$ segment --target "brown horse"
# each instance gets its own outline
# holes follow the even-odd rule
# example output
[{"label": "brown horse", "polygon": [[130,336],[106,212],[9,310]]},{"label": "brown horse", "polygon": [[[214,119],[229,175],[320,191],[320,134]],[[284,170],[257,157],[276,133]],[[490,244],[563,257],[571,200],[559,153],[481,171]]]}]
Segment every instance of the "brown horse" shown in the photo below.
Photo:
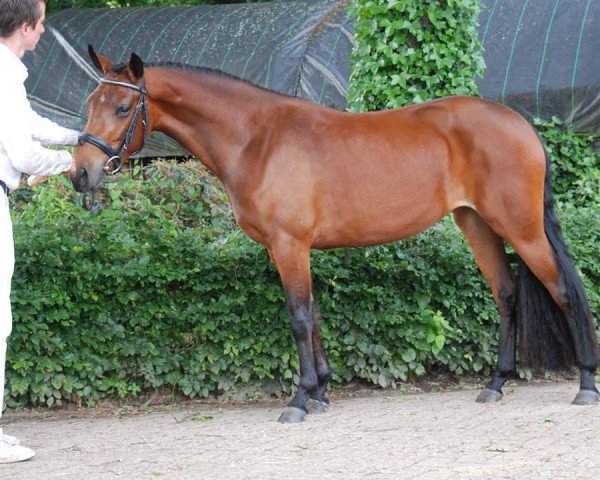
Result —
[{"label": "brown horse", "polygon": [[[452,97],[400,109],[362,114],[340,112],[266,90],[216,71],[170,64],[146,65],[134,53],[126,64],[116,65],[90,48],[91,60],[105,77],[87,100],[89,119],[75,155],[77,168],[71,179],[77,191],[86,192],[96,187],[106,173],[118,169],[121,160],[142,147],[147,133],[156,129],[173,137],[223,181],[239,226],[252,238],[266,247],[282,279],[300,359],[300,379],[297,393],[279,419],[283,422],[301,421],[308,411],[322,411],[327,407],[326,389],[331,373],[319,332],[319,316],[313,300],[310,266],[310,249],[368,246],[395,241],[424,230],[450,212],[467,239],[477,263],[491,288],[500,313],[500,344],[496,375],[477,399],[483,403],[501,399],[503,383],[515,372],[517,343],[522,364],[536,368],[559,369],[578,365],[582,385],[573,403],[594,404],[600,398],[593,379],[599,355],[593,318],[583,289],[565,245],[553,210],[546,152],[534,129],[519,115],[502,105],[476,98]],[[517,276],[510,270],[503,241],[509,242],[522,260]]]}]

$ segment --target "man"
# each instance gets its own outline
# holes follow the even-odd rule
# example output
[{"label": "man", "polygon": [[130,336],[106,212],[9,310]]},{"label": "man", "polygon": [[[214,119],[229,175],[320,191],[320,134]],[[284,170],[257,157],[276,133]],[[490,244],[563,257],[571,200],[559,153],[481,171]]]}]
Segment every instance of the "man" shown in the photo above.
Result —
[{"label": "man", "polygon": [[[21,59],[25,52],[34,50],[42,33],[47,0],[0,0],[0,101],[0,417],[4,394],[6,342],[12,328],[10,297],[11,282],[14,264],[14,249],[8,196],[10,192],[18,187],[22,172],[40,176],[58,174],[72,169],[73,160],[70,152],[45,149],[42,145],[76,145],[79,132],[64,128],[34,113],[27,99],[24,82],[27,77],[27,70]],[[20,445],[16,438],[4,434],[0,427],[0,463],[8,463],[26,460],[34,456],[33,450]]]}]

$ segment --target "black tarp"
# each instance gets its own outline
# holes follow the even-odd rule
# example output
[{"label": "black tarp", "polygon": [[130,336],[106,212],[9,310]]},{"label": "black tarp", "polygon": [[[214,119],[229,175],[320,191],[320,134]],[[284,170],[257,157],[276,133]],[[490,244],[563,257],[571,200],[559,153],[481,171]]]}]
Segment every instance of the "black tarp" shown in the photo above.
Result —
[{"label": "black tarp", "polygon": [[[35,53],[29,53],[23,58],[30,71],[27,87],[34,108],[44,115],[72,128],[83,128],[85,114],[84,100],[96,85],[86,52],[88,43],[115,61],[126,61],[133,50],[149,62],[171,61],[218,68],[264,87],[341,109],[345,107],[352,46],[353,19],[347,16],[347,1],[293,1],[245,4],[185,7],[118,9],[83,9],[62,11],[48,17],[47,25],[59,33],[45,32]],[[600,132],[600,56],[595,54],[600,38],[600,0],[482,0],[479,35],[483,45],[486,70],[483,78],[476,79],[482,96],[506,103],[530,119],[534,117],[549,118],[555,114],[581,131]],[[183,153],[177,144],[163,136],[154,135],[142,153],[146,155],[177,155]]]},{"label": "black tarp", "polygon": [[[310,99],[321,104],[337,108],[345,108],[352,39],[352,23],[346,12],[347,1],[310,1],[306,0],[252,4],[216,5],[190,7],[99,9],[78,9],[61,11],[49,17],[46,22],[47,30],[35,51],[23,57],[30,73],[26,85],[33,107],[41,114],[72,128],[81,129],[85,122],[85,99],[97,84],[87,53],[87,45],[92,44],[96,50],[116,62],[126,61],[133,50],[147,62],[161,62],[166,61],[217,68],[266,88],[290,95]],[[181,155],[181,147],[161,134],[152,136],[141,155]]]},{"label": "black tarp", "polygon": [[483,0],[484,7],[480,16],[480,38],[485,50],[484,55],[486,66],[484,78],[477,80],[482,97],[495,99],[512,107],[528,118],[538,117],[548,119],[555,115],[568,123],[572,123],[577,131],[591,131],[600,133],[600,56],[596,49],[600,47],[600,0]]}]

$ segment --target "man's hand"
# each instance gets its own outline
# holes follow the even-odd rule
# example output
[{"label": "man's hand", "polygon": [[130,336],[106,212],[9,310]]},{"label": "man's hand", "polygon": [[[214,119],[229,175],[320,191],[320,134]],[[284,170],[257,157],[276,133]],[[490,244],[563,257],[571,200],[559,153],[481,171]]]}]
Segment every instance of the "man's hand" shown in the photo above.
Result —
[{"label": "man's hand", "polygon": [[[39,185],[49,180],[50,176],[42,176],[30,175],[27,179],[27,184],[31,187]],[[74,174],[76,170],[76,166],[74,160],[67,171],[62,172],[63,175],[69,175]]]},{"label": "man's hand", "polygon": [[42,176],[30,175],[27,179],[27,184],[31,187],[39,185],[45,182],[51,177],[47,176]]},{"label": "man's hand", "polygon": [[74,160],[73,160],[69,168],[61,174],[65,175],[71,175],[75,173],[76,171],[76,165]]}]

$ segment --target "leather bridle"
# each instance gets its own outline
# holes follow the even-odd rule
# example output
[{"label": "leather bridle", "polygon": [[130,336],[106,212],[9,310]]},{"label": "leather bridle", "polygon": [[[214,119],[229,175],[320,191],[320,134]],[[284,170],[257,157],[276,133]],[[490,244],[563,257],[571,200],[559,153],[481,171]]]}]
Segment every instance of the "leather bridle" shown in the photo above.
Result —
[{"label": "leather bridle", "polygon": [[[145,80],[143,76],[140,85],[114,80],[102,78],[99,82],[107,84],[124,87],[138,91],[140,94],[131,122],[119,146],[116,150],[104,140],[92,134],[83,132],[79,137],[78,142],[80,146],[87,142],[97,147],[109,156],[103,170],[109,174],[116,174],[122,169],[122,156],[129,146],[137,129],[140,116],[143,112],[143,138],[142,147],[129,155],[135,155],[142,149],[146,141],[148,126],[148,112],[146,99],[147,93],[145,86]],[[110,164],[114,164],[114,168],[110,169]]]}]

